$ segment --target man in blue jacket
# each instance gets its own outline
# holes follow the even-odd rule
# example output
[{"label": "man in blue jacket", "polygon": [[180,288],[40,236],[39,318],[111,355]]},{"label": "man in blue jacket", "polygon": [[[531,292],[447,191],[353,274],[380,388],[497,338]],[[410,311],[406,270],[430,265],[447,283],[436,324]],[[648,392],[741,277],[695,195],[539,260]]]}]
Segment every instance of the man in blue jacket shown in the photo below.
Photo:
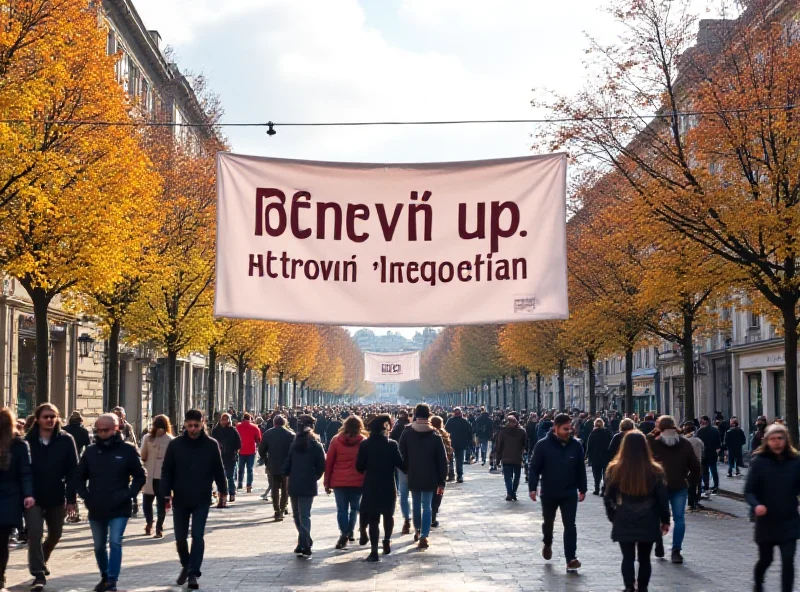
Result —
[{"label": "man in blue jacket", "polygon": [[584,502],[587,486],[586,470],[584,464],[584,452],[580,443],[573,436],[570,416],[562,413],[555,416],[553,430],[535,445],[529,468],[529,494],[532,501],[537,502],[537,489],[541,481],[541,497],[543,516],[543,544],[542,555],[545,560],[550,560],[552,556],[553,529],[556,511],[560,509],[564,533],[564,551],[568,569],[576,569],[582,566],[576,555],[577,545],[576,515],[578,502]]}]

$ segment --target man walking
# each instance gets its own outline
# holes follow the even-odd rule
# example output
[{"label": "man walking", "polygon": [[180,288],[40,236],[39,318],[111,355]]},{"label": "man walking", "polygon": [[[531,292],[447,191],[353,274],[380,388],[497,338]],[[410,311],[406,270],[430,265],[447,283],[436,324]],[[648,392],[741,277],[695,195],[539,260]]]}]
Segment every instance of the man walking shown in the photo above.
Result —
[{"label": "man walking", "polygon": [[[411,528],[411,510],[409,500],[409,492],[407,475],[402,469],[396,469],[396,482],[400,504],[401,513],[404,519],[401,531],[401,535],[410,534]],[[403,432],[410,424],[408,410],[402,408],[398,413],[397,420],[391,431],[390,438],[399,444]]]},{"label": "man walking", "polygon": [[[173,500],[173,520],[176,545],[182,568],[176,584],[183,585],[188,580],[189,589],[199,589],[198,579],[201,575],[201,568],[204,552],[204,532],[209,511],[212,483],[216,482],[219,495],[218,508],[224,508],[227,483],[218,442],[206,435],[204,416],[201,411],[192,409],[185,413],[184,432],[169,443],[163,462],[160,485],[162,495]],[[188,543],[190,521],[192,542],[191,552]]]},{"label": "man walking", "polygon": [[482,406],[480,415],[476,419],[474,425],[474,431],[479,443],[482,466],[485,466],[489,440],[491,439],[492,433],[492,420],[488,412]]},{"label": "man walking", "polygon": [[242,422],[236,425],[236,429],[241,439],[241,447],[239,451],[238,472],[238,489],[242,490],[245,470],[247,471],[246,492],[249,493],[252,491],[253,478],[253,472],[257,446],[261,439],[261,432],[259,428],[252,423],[252,416],[248,413],[244,413]]},{"label": "man walking", "polygon": [[517,492],[519,485],[524,454],[526,445],[527,435],[524,429],[520,425],[515,415],[508,415],[506,424],[500,431],[497,441],[497,456],[502,465],[504,479],[507,492],[506,501],[517,501]]},{"label": "man walking", "polygon": [[584,501],[587,488],[586,472],[583,460],[584,454],[581,444],[573,437],[570,417],[562,412],[553,419],[554,429],[535,445],[529,468],[529,494],[532,501],[537,502],[537,489],[541,480],[541,497],[543,517],[543,542],[542,557],[549,561],[552,557],[553,530],[556,511],[560,510],[562,523],[564,528],[564,552],[568,570],[581,568],[581,564],[577,557],[577,532],[575,523],[578,503]]},{"label": "man walking", "polygon": [[234,478],[235,474],[239,451],[241,448],[241,439],[238,431],[231,425],[231,415],[226,412],[221,415],[218,423],[212,431],[211,437],[218,442],[220,448],[223,465],[227,481],[227,489],[230,502],[235,502],[235,497],[236,487]]},{"label": "man walking", "polygon": [[453,447],[456,465],[457,483],[463,483],[463,467],[465,454],[469,447],[472,440],[472,427],[468,420],[464,417],[461,407],[455,407],[451,418],[446,421],[445,430],[450,434],[452,447]]},{"label": "man walking", "polygon": [[79,462],[77,491],[84,501],[87,508],[94,546],[95,556],[102,580],[94,588],[95,592],[116,591],[121,568],[122,554],[122,539],[128,521],[132,513],[132,503],[145,483],[146,475],[138,450],[134,445],[124,442],[118,426],[119,418],[114,413],[101,415],[96,422],[96,442],[88,447]]},{"label": "man walking", "polygon": [[[721,439],[719,431],[716,426],[712,425],[709,416],[702,416],[700,421],[701,427],[697,430],[696,437],[704,442],[704,455],[702,463],[702,472],[703,484],[705,492],[718,493],[719,480],[717,468],[717,461],[721,445]],[[713,487],[709,490],[710,479],[709,478],[709,471],[713,480]]]},{"label": "man walking", "polygon": [[728,477],[733,477],[733,473],[734,467],[736,476],[740,476],[740,469],[743,465],[743,458],[742,451],[743,447],[746,443],[746,436],[743,431],[739,426],[738,418],[732,417],[730,421],[730,427],[726,432],[724,438],[724,443],[728,451]]},{"label": "man walking", "polygon": [[431,410],[427,404],[421,403],[416,406],[414,420],[408,429],[403,431],[400,441],[400,450],[408,478],[408,486],[412,495],[413,521],[418,549],[423,550],[429,547],[428,539],[432,520],[432,505],[434,493],[443,493],[447,475],[447,457],[444,443],[438,432],[430,423]]},{"label": "man walking", "polygon": [[287,478],[283,473],[283,466],[292,443],[296,435],[286,424],[286,419],[281,415],[276,415],[273,419],[274,427],[266,431],[257,451],[261,457],[266,459],[265,465],[270,489],[272,493],[272,501],[274,512],[274,519],[281,522],[287,512],[288,497]]},{"label": "man walking", "polygon": [[[62,535],[65,514],[73,515],[76,510],[76,492],[78,457],[74,439],[61,429],[58,409],[50,403],[43,403],[34,410],[35,424],[25,437],[30,449],[35,505],[25,510],[25,515],[28,532],[28,556],[29,568],[34,581],[30,588],[31,592],[41,592],[46,584],[46,576],[50,574],[46,564]],[[45,522],[47,526],[47,538],[42,542]]]}]

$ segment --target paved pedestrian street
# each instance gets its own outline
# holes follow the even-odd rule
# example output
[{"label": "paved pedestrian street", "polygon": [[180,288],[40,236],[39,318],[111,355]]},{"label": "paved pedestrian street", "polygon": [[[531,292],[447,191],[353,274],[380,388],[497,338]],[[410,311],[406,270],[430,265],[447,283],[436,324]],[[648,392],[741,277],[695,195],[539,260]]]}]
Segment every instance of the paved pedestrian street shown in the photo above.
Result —
[{"label": "paved pedestrian street", "polygon": [[[312,511],[313,557],[309,560],[295,558],[296,532],[290,515],[282,524],[273,522],[271,505],[258,498],[266,480],[261,472],[254,493],[240,495],[234,505],[224,510],[211,510],[206,535],[206,556],[200,581],[202,590],[262,591],[266,590],[397,591],[443,590],[465,592],[473,590],[606,591],[623,589],[619,572],[620,550],[610,539],[610,528],[599,497],[590,494],[578,510],[578,555],[584,566],[577,575],[565,574],[560,525],[557,518],[553,560],[546,562],[541,557],[541,505],[526,498],[526,484],[520,484],[520,502],[506,502],[502,476],[478,464],[466,467],[464,484],[448,484],[440,516],[441,527],[432,531],[430,550],[417,552],[411,536],[399,536],[401,520],[398,505],[392,554],[376,565],[364,562],[368,550],[354,542],[344,551],[333,550],[338,535],[333,496],[319,495]],[[679,566],[655,558],[650,591],[738,591],[751,589],[756,550],[744,502],[717,497],[707,505],[718,510],[687,515],[687,534],[684,547],[685,565]],[[169,515],[165,537],[159,541],[143,536],[144,520],[140,517],[130,521],[124,542],[120,590],[137,591],[179,590],[174,583],[179,571]],[[65,535],[50,561],[51,575],[46,591],[89,591],[98,581],[88,524],[66,525]],[[27,574],[25,550],[12,550],[7,581],[14,591],[26,590],[32,579]],[[779,590],[779,558],[778,554],[766,580],[766,590]]]}]

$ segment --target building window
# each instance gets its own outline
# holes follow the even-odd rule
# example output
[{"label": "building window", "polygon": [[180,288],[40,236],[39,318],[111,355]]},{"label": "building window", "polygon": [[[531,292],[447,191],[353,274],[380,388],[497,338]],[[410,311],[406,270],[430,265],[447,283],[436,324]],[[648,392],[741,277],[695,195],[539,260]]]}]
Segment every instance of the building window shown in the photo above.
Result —
[{"label": "building window", "polygon": [[608,375],[609,373],[609,360],[606,360],[605,363],[605,374]]},{"label": "building window", "polygon": [[118,48],[117,45],[117,41],[115,32],[109,28],[107,36],[107,55],[112,55],[116,54]]},{"label": "building window", "polygon": [[748,386],[749,408],[749,422],[751,431],[754,429],[756,420],[763,412],[761,373],[747,374]]},{"label": "building window", "polygon": [[650,366],[650,349],[649,347],[645,349],[645,367],[649,368]]},{"label": "building window", "polygon": [[760,315],[753,311],[750,311],[749,316],[749,328],[760,328],[761,324],[761,320]]}]

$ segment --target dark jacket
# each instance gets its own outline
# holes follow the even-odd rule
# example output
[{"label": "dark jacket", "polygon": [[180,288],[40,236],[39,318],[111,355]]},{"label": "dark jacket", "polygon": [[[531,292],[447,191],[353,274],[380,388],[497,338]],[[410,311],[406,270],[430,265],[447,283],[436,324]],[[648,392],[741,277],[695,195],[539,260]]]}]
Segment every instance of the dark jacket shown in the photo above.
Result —
[{"label": "dark jacket", "polygon": [[211,433],[211,438],[217,441],[219,446],[223,463],[229,465],[235,461],[238,453],[241,448],[241,438],[237,430],[231,424],[227,427],[217,424],[213,429]]},{"label": "dark jacket", "polygon": [[336,435],[341,428],[343,424],[337,418],[333,418],[328,424],[326,429],[325,436],[325,441],[329,443]]},{"label": "dark jacket", "polygon": [[372,434],[360,444],[356,461],[356,470],[364,474],[364,478],[360,511],[368,516],[382,514],[394,515],[396,496],[395,469],[404,469],[398,443],[381,434]]},{"label": "dark jacket", "polygon": [[488,413],[489,412],[484,412],[474,421],[474,429],[475,435],[479,440],[486,441],[491,439],[492,435],[492,420]]},{"label": "dark jacket", "polygon": [[290,448],[281,473],[289,478],[288,492],[291,497],[317,496],[318,492],[318,481],[325,472],[325,454],[321,444],[308,434],[298,434]]},{"label": "dark jacket", "polygon": [[497,445],[496,458],[504,464],[515,465],[519,465],[523,464],[523,455],[526,449],[527,435],[524,429],[518,426],[513,428],[508,425],[501,429],[497,441]]},{"label": "dark jacket", "polygon": [[735,427],[737,428],[729,428],[725,435],[724,445],[731,451],[736,450],[741,451],[742,447],[746,444],[746,436],[741,428]]},{"label": "dark jacket", "polygon": [[410,423],[409,419],[402,420],[398,419],[392,428],[389,438],[395,442],[399,442],[401,436],[403,431]]},{"label": "dark jacket", "polygon": [[282,476],[283,466],[292,443],[295,438],[295,432],[285,426],[276,426],[266,431],[259,445],[258,454],[262,457],[266,459],[266,473],[275,476]]},{"label": "dark jacket", "polygon": [[21,438],[15,438],[12,442],[9,449],[10,463],[7,470],[0,470],[0,525],[5,526],[17,527],[22,523],[23,509],[23,502],[24,498],[33,496],[33,482],[30,463],[30,454],[28,444]]},{"label": "dark jacket", "polygon": [[646,437],[649,444],[655,460],[661,464],[665,473],[667,488],[669,492],[679,491],[695,485],[699,482],[701,468],[692,444],[685,437],[681,436],[677,444],[669,446],[660,439],[653,437],[652,433]]},{"label": "dark jacket", "polygon": [[62,429],[73,437],[77,451],[78,457],[82,454],[86,447],[90,446],[91,440],[88,430],[84,426],[79,423],[70,423]]},{"label": "dark jacket", "polygon": [[754,510],[757,505],[767,506],[767,515],[755,518],[755,542],[760,543],[777,543],[800,538],[800,517],[798,513],[798,495],[800,495],[800,458],[778,458],[769,451],[753,456],[748,473],[745,488],[745,499]]},{"label": "dark jacket", "polygon": [[604,428],[594,429],[588,437],[586,444],[586,457],[592,465],[603,467],[607,465],[610,460],[609,453],[609,447],[613,438],[610,430]]},{"label": "dark jacket", "polygon": [[651,420],[645,420],[640,423],[638,427],[641,432],[646,435],[655,429],[655,422]]},{"label": "dark jacket", "polygon": [[604,502],[607,515],[612,524],[611,539],[616,542],[658,542],[661,538],[661,524],[670,524],[670,512],[669,501],[665,484],[662,478],[658,478],[654,483],[651,493],[646,496],[633,496],[622,494],[614,484],[607,485],[604,496]]},{"label": "dark jacket", "polygon": [[553,426],[552,420],[548,418],[544,418],[539,422],[537,430],[537,442],[545,438],[549,433]]},{"label": "dark jacket", "polygon": [[473,432],[472,427],[468,420],[462,416],[453,416],[445,423],[445,429],[450,435],[452,446],[455,451],[465,450],[471,444]]},{"label": "dark jacket", "polygon": [[580,433],[580,437],[582,445],[586,448],[588,440],[591,434],[594,429],[594,420],[588,417],[583,423]]},{"label": "dark jacket", "polygon": [[117,433],[106,441],[99,439],[87,448],[79,462],[77,492],[84,500],[90,520],[107,520],[119,517],[131,518],[132,501],[138,494],[146,481],[146,474],[137,448],[133,445],[123,441],[121,433]]},{"label": "dark jacket", "polygon": [[615,458],[618,452],[621,445],[622,439],[626,432],[618,432],[614,433],[609,445],[608,450],[608,463]]},{"label": "dark jacket", "polygon": [[533,448],[538,440],[537,437],[537,432],[538,422],[528,421],[525,427],[527,438],[527,449],[530,450]]},{"label": "dark jacket", "polygon": [[221,455],[219,442],[207,436],[203,430],[196,439],[192,439],[185,432],[169,442],[163,461],[160,481],[161,493],[164,497],[172,496],[175,507],[192,508],[210,503],[212,483],[216,482],[218,493],[223,496],[227,494],[227,481]]},{"label": "dark jacket", "polygon": [[563,498],[574,494],[578,491],[584,494],[587,490],[587,481],[583,449],[580,443],[572,435],[565,445],[560,441],[553,431],[535,445],[529,466],[529,491],[536,491],[541,478],[541,497]]},{"label": "dark jacket", "polygon": [[714,426],[708,425],[710,426],[701,427],[696,433],[696,437],[704,442],[704,460],[710,461],[717,458],[718,451],[722,445],[719,430]]},{"label": "dark jacket", "polygon": [[63,507],[65,502],[72,504],[76,504],[76,492],[78,457],[75,443],[71,435],[61,430],[58,426],[54,429],[51,440],[47,446],[43,445],[40,439],[39,426],[35,423],[33,428],[29,431],[25,438],[29,445],[31,456],[31,467],[36,505],[42,508]]},{"label": "dark jacket", "polygon": [[444,442],[438,432],[430,425],[420,424],[415,422],[403,431],[399,445],[405,469],[408,475],[409,491],[434,492],[446,483],[448,464]]}]

